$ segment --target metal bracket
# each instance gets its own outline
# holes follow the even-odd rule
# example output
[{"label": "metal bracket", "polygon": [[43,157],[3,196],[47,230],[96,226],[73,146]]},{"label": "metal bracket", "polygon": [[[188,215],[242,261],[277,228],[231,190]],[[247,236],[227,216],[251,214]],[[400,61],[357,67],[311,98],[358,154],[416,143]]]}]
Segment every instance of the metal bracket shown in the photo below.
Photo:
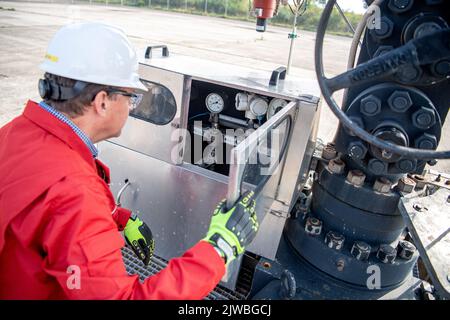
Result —
[{"label": "metal bracket", "polygon": [[450,191],[446,189],[441,188],[432,195],[424,197],[402,197],[399,205],[399,209],[405,221],[426,268],[439,295],[443,298],[450,299],[450,201]]}]

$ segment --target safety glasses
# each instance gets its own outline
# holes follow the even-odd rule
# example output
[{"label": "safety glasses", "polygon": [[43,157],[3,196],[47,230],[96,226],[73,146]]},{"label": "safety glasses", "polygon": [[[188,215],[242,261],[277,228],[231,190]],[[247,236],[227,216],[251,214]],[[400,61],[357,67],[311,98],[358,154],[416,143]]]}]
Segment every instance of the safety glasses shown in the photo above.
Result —
[{"label": "safety glasses", "polygon": [[115,89],[111,90],[104,90],[110,94],[119,94],[126,97],[129,97],[129,106],[131,110],[133,110],[139,105],[142,100],[143,96],[143,94],[131,93],[121,90]]}]

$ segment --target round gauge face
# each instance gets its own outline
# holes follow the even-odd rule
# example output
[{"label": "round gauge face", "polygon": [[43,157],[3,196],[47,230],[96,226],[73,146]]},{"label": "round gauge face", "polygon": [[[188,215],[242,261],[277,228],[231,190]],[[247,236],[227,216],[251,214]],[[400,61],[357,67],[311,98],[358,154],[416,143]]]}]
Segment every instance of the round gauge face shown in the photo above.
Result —
[{"label": "round gauge face", "polygon": [[206,98],[206,105],[209,111],[213,113],[220,113],[224,108],[224,101],[222,97],[219,94],[215,93],[210,93]]},{"label": "round gauge face", "polygon": [[267,117],[268,119],[271,117],[281,109],[285,106],[286,106],[288,102],[285,100],[279,98],[275,98],[270,101],[269,106],[267,113]]},{"label": "round gauge face", "polygon": [[250,104],[250,109],[256,116],[260,116],[264,115],[267,111],[268,107],[268,103],[263,99],[259,98],[255,98]]}]

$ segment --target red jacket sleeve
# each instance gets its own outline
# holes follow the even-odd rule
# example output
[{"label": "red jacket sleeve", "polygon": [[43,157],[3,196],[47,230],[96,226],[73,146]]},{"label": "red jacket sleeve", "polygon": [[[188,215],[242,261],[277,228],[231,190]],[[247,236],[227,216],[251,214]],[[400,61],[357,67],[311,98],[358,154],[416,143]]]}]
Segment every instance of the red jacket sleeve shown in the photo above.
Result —
[{"label": "red jacket sleeve", "polygon": [[54,277],[62,290],[68,298],[85,299],[202,299],[218,284],[225,271],[224,262],[209,243],[201,241],[185,253],[182,257],[172,259],[164,270],[140,283],[137,275],[129,276],[126,272],[121,253],[124,242],[112,218],[104,188],[94,177],[80,175],[67,178],[52,187],[48,194],[52,199],[51,211],[43,233],[42,243],[45,254],[44,268],[46,273]]}]

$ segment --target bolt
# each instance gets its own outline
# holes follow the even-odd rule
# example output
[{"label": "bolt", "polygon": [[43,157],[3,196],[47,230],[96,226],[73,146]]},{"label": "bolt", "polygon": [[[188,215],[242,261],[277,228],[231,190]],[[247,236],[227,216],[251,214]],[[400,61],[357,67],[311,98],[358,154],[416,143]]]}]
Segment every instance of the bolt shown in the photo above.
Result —
[{"label": "bolt", "polygon": [[377,175],[381,175],[387,172],[387,163],[377,159],[371,159],[370,161],[369,159],[368,166],[369,170],[373,172],[373,173]]},{"label": "bolt", "polygon": [[413,180],[415,180],[416,184],[416,188],[419,189],[423,189],[426,185],[427,181],[424,176],[416,174],[412,176]]},{"label": "bolt", "polygon": [[426,133],[425,133],[415,140],[415,145],[417,148],[424,149],[436,149],[437,145],[437,140],[436,136]]},{"label": "bolt", "polygon": [[266,262],[263,263],[263,267],[266,269],[270,269],[271,267],[271,263],[270,263],[266,261]]},{"label": "bolt", "polygon": [[380,245],[380,247],[377,253],[377,258],[381,260],[380,261],[386,264],[388,263],[393,264],[395,260],[397,254],[397,250],[391,246],[389,245]]},{"label": "bolt", "polygon": [[390,96],[388,99],[388,104],[391,109],[392,110],[399,113],[407,111],[413,104],[412,100],[408,92],[407,91],[399,90],[395,90]]},{"label": "bolt", "polygon": [[401,82],[406,83],[414,82],[418,81],[423,73],[422,69],[413,65],[403,65],[395,75],[397,79]]},{"label": "bolt", "polygon": [[333,146],[328,146],[328,145],[324,147],[322,151],[322,158],[326,160],[330,160],[336,158],[337,154],[336,148]]},{"label": "bolt", "polygon": [[331,159],[328,164],[328,168],[332,173],[337,174],[341,174],[343,173],[345,168],[345,164],[342,160],[338,159]]},{"label": "bolt", "polygon": [[416,185],[415,181],[410,178],[406,177],[402,177],[398,182],[397,186],[399,190],[400,191],[406,193],[411,193],[414,189]]},{"label": "bolt", "polygon": [[310,235],[315,236],[320,235],[322,228],[322,222],[318,219],[310,217],[309,216],[306,220],[305,227],[305,231]]},{"label": "bolt", "polygon": [[337,250],[341,250],[343,245],[344,245],[345,238],[343,235],[333,231],[329,231],[325,237],[325,242],[328,247],[329,248]]},{"label": "bolt", "polygon": [[361,141],[354,141],[350,143],[347,149],[347,152],[351,158],[356,159],[363,159],[367,153],[368,150],[364,143]]},{"label": "bolt", "polygon": [[428,211],[428,208],[419,203],[415,203],[414,205],[413,203],[413,207],[416,211],[423,212]]},{"label": "bolt", "polygon": [[406,173],[409,172],[413,171],[416,168],[417,162],[416,160],[407,159],[403,159],[396,163],[397,168]]},{"label": "bolt", "polygon": [[401,240],[398,245],[397,248],[399,257],[406,260],[410,260],[413,256],[416,250],[416,248],[411,242],[407,241]]},{"label": "bolt", "polygon": [[367,116],[374,116],[381,112],[381,100],[372,94],[362,99],[360,103],[360,109],[361,113]]},{"label": "bolt", "polygon": [[440,173],[436,178],[435,181],[437,182],[441,182],[442,178]]},{"label": "bolt", "polygon": [[390,10],[396,13],[402,13],[407,11],[411,8],[413,4],[413,0],[390,0],[388,6]]},{"label": "bolt", "polygon": [[382,177],[379,177],[375,182],[373,188],[376,192],[383,193],[389,193],[391,189],[392,185],[391,181],[386,178]]},{"label": "bolt", "polygon": [[375,28],[370,30],[372,35],[376,38],[374,39],[380,40],[385,39],[391,36],[394,28],[394,25],[392,21],[385,16],[383,16],[380,21],[380,28]]},{"label": "bolt", "polygon": [[426,163],[431,166],[435,166],[436,165],[438,161],[435,159],[431,159],[433,160],[430,160]]},{"label": "bolt", "polygon": [[424,130],[425,130],[431,127],[436,123],[436,119],[434,110],[432,108],[422,107],[421,106],[420,110],[416,111],[412,116],[413,125],[418,128]]},{"label": "bolt", "polygon": [[348,172],[347,179],[350,183],[356,186],[362,186],[364,183],[366,177],[364,173],[362,171],[358,170],[352,170]]},{"label": "bolt", "polygon": [[431,66],[432,73],[436,76],[440,77],[444,77],[450,75],[450,60],[445,59],[447,60],[442,60],[435,63]]},{"label": "bolt", "polygon": [[344,270],[345,265],[345,261],[343,259],[339,259],[336,263],[337,269],[340,273],[341,272]]},{"label": "bolt", "polygon": [[356,241],[353,245],[351,249],[351,254],[358,260],[362,261],[366,261],[369,257],[371,250],[371,246],[368,244],[364,242],[360,241]]},{"label": "bolt", "polygon": [[445,183],[445,185],[450,186],[450,180],[447,180]]}]

